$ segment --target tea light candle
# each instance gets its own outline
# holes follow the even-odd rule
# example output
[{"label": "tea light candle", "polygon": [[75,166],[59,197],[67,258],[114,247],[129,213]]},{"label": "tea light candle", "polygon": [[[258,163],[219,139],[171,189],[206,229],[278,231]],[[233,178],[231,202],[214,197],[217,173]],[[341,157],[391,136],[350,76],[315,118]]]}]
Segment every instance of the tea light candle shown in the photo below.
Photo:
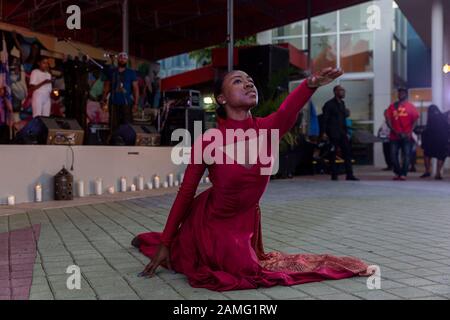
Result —
[{"label": "tea light candle", "polygon": [[179,186],[179,182],[177,179],[174,184],[177,188]]},{"label": "tea light candle", "polygon": [[41,184],[37,184],[35,187],[35,201],[38,202],[42,202],[42,188]]},{"label": "tea light candle", "polygon": [[164,188],[168,188],[169,186],[168,182],[166,181],[164,181],[163,186]]},{"label": "tea light candle", "polygon": [[136,185],[135,184],[131,184],[130,189],[130,191],[135,192],[136,190]]},{"label": "tea light candle", "polygon": [[159,176],[156,175],[154,178],[154,185],[155,189],[159,189],[160,187],[160,180]]},{"label": "tea light candle", "polygon": [[9,207],[10,206],[14,206],[15,204],[15,197],[16,196],[12,195],[7,197],[9,198],[7,199]]},{"label": "tea light candle", "polygon": [[84,191],[84,182],[85,181],[82,180],[78,181],[78,187],[77,192],[78,190],[78,195],[79,197],[83,197],[85,196]]},{"label": "tea light candle", "polygon": [[121,192],[126,192],[127,190],[127,182],[125,177],[121,177],[120,183],[121,185]]},{"label": "tea light candle", "polygon": [[150,190],[154,189],[153,188],[153,183],[152,182],[148,182],[147,184],[147,188]]},{"label": "tea light candle", "polygon": [[144,177],[141,175],[139,175],[138,178],[138,190],[140,191],[144,190]]},{"label": "tea light candle", "polygon": [[115,192],[114,187],[112,186],[108,188],[108,193],[110,194],[114,194]]},{"label": "tea light candle", "polygon": [[168,176],[168,183],[169,187],[173,187],[174,183],[174,176],[171,172]]},{"label": "tea light candle", "polygon": [[102,180],[101,178],[97,178],[95,181],[96,196],[97,195],[102,195]]}]

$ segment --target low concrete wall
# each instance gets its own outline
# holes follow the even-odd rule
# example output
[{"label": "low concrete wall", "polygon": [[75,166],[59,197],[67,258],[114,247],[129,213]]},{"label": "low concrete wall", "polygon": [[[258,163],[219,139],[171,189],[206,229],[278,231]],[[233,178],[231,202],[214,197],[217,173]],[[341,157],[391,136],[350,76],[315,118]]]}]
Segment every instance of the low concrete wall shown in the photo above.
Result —
[{"label": "low concrete wall", "polygon": [[[133,183],[137,184],[137,177],[143,174],[145,183],[151,180],[154,174],[159,175],[162,183],[170,172],[176,175],[185,171],[185,166],[174,165],[171,160],[171,147],[124,147],[102,146],[73,146],[75,158],[74,171],[70,171],[74,177],[74,181],[83,180],[84,184],[85,194],[94,194],[94,182],[96,178],[103,178],[103,192],[113,185],[116,191],[119,190],[121,176],[126,176],[128,188]],[[67,146],[27,145],[16,146],[2,145],[0,149],[0,204],[6,204],[8,195],[14,195],[17,203],[34,202],[34,187],[38,182],[43,186],[43,201],[54,200],[53,176],[61,170],[64,165],[69,171],[72,160],[72,155],[70,150]],[[76,182],[74,190],[76,196]]]}]

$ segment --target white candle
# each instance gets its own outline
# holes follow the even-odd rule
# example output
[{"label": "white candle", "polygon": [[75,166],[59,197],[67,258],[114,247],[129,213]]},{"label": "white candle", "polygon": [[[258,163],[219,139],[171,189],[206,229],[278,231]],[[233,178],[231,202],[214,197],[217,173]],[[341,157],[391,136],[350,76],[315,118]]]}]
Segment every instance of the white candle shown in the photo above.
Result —
[{"label": "white candle", "polygon": [[131,184],[130,189],[133,193],[134,192],[136,191],[136,187],[135,184]]},{"label": "white candle", "polygon": [[138,190],[140,191],[144,190],[144,177],[141,175],[139,175],[138,180]]},{"label": "white candle", "polygon": [[9,196],[8,197],[8,205],[10,206],[14,206],[15,204],[15,196],[13,195]]},{"label": "white candle", "polygon": [[153,183],[152,182],[148,182],[147,184],[147,188],[150,190],[154,189],[153,188]]},{"label": "white candle", "polygon": [[168,176],[168,183],[169,187],[173,187],[174,183],[174,176],[171,172]]},{"label": "white candle", "polygon": [[84,191],[84,184],[83,180],[79,180],[81,181],[78,181],[78,195],[79,197],[83,197],[85,196]]},{"label": "white candle", "polygon": [[110,194],[114,194],[115,191],[113,186],[112,186],[108,188],[108,193]]},{"label": "white candle", "polygon": [[164,188],[168,188],[169,186],[167,181],[164,181],[163,186]]},{"label": "white candle", "polygon": [[102,180],[101,178],[97,178],[95,181],[96,196],[97,195],[102,195]]},{"label": "white candle", "polygon": [[208,183],[209,185],[210,181],[209,177],[206,177],[205,179],[205,183]]},{"label": "white candle", "polygon": [[125,177],[121,177],[120,184],[121,182],[121,192],[126,192],[127,190],[127,182]]},{"label": "white candle", "polygon": [[156,175],[154,178],[154,185],[155,189],[159,189],[160,187],[160,180],[159,176]]},{"label": "white candle", "polygon": [[35,201],[38,202],[42,202],[42,186],[39,184],[38,183],[35,187]]},{"label": "white candle", "polygon": [[175,184],[176,188],[177,187],[179,186],[179,182],[177,179],[174,184]]}]

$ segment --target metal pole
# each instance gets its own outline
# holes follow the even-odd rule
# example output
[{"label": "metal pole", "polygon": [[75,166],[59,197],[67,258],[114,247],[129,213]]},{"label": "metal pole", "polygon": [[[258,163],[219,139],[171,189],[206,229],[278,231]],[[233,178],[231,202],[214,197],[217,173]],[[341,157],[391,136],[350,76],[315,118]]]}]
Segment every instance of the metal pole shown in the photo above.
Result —
[{"label": "metal pole", "polygon": [[311,33],[311,26],[312,6],[312,0],[308,0],[307,3],[307,27],[308,33],[307,37],[308,49],[308,71],[311,72],[312,72],[311,67],[312,69],[312,52]]},{"label": "metal pole", "polygon": [[234,26],[233,28],[234,20],[233,14],[234,10],[234,0],[227,0],[227,33],[228,55],[228,72],[232,71],[233,70],[234,62]]},{"label": "metal pole", "polygon": [[122,7],[122,49],[123,51],[128,53],[129,51],[129,9],[128,0],[123,0]]}]

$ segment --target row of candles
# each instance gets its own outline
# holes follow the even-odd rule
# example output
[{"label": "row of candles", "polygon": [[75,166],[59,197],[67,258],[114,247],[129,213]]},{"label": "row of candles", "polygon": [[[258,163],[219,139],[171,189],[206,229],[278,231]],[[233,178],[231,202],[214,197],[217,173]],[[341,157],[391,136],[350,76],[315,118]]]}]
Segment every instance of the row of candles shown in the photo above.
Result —
[{"label": "row of candles", "polygon": [[[184,173],[179,175],[180,180],[175,180],[174,175],[172,173],[167,176],[167,178],[161,185],[161,179],[157,174],[153,177],[152,181],[147,182],[146,186],[148,190],[161,188],[177,187],[183,181],[184,177]],[[120,177],[120,192],[125,192],[129,191],[133,192],[138,191],[144,191],[144,177],[140,174],[137,179],[137,185],[131,183],[129,190],[127,188],[127,181],[126,177]],[[103,195],[103,181],[100,177],[95,180],[95,195]],[[42,202],[42,185],[38,183],[35,187],[35,202]],[[84,185],[84,181],[81,180],[77,182],[77,193],[78,197],[85,197]],[[8,196],[8,205],[12,206],[15,205],[15,196],[11,195],[12,196]],[[115,190],[114,186],[110,186],[107,190],[109,194],[114,194]],[[209,176],[201,179],[200,183],[210,183]]]}]

